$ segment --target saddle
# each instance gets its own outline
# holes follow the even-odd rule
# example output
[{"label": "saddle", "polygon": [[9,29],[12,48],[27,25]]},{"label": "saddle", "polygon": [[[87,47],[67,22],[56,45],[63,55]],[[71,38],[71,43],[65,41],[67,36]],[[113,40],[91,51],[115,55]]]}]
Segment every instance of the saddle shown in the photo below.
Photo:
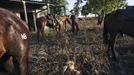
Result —
[{"label": "saddle", "polygon": [[51,27],[49,28],[53,28],[54,27],[54,23],[53,20],[47,20],[46,26]]},{"label": "saddle", "polygon": [[47,15],[46,18],[47,22],[46,20],[46,26],[51,27],[49,28],[54,28],[56,26],[56,22],[55,18],[51,15]]}]

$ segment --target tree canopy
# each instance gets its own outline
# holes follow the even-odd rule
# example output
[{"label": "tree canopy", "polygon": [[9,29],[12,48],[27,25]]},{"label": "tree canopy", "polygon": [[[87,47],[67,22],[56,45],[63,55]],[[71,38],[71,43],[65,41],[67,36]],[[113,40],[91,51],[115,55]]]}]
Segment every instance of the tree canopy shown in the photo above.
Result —
[{"label": "tree canopy", "polygon": [[[50,9],[51,13],[55,13],[60,15],[63,14],[64,10],[62,7],[57,7],[54,6],[50,7]],[[49,0],[49,3],[57,5],[66,5],[67,4],[66,0]]]},{"label": "tree canopy", "polygon": [[[98,24],[102,24],[101,23],[103,19],[105,14],[109,13],[116,10],[120,8],[125,8],[127,5],[126,0],[76,0],[78,1],[74,4],[74,8],[72,9],[75,13],[75,15],[78,15],[80,10],[81,10],[81,14],[85,16],[89,14],[90,13],[97,15],[98,15]],[[84,6],[83,5],[81,9],[80,4],[84,1],[86,1],[86,3]]]},{"label": "tree canopy", "polygon": [[98,15],[104,13],[108,13],[112,11],[114,11],[120,8],[123,8],[127,6],[126,0],[87,0],[87,2],[82,8],[81,12],[83,15],[87,15],[89,13],[97,14]]},{"label": "tree canopy", "polygon": [[76,14],[74,15],[79,15],[79,13],[81,9],[80,4],[84,2],[81,0],[76,0],[78,1],[74,3],[74,8],[69,12]]}]

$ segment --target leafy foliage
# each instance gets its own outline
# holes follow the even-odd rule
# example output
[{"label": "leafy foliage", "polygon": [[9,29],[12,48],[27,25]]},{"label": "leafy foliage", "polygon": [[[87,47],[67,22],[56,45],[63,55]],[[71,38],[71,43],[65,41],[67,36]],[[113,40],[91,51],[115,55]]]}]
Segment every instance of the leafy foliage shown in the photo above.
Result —
[{"label": "leafy foliage", "polygon": [[127,0],[87,0],[87,2],[82,8],[82,12],[81,10],[82,15],[88,15],[88,13],[92,13],[98,15],[98,24],[101,24],[103,20],[105,14],[109,13],[116,10],[120,8],[123,8],[127,6],[127,3],[125,1]]},{"label": "leafy foliage", "polygon": [[88,9],[88,3],[86,3],[84,7],[83,5],[82,8],[81,12],[84,16],[88,15],[91,10],[92,9]]},{"label": "leafy foliage", "polygon": [[[64,10],[64,8],[63,7],[59,7],[51,6],[50,9],[51,13],[55,13],[59,15],[63,14]],[[57,5],[66,5],[67,4],[66,0],[49,0],[49,3]]]},{"label": "leafy foliage", "polygon": [[78,1],[74,3],[74,7],[70,12],[76,15],[79,15],[80,9],[81,9],[80,4],[84,2],[81,0],[76,0]]},{"label": "leafy foliage", "polygon": [[[128,4],[124,1],[126,0],[87,0],[87,3],[82,7],[82,11],[81,11],[84,16],[86,12],[87,13],[91,13],[99,15],[99,14],[104,13],[108,13],[112,11],[114,11],[120,8],[123,8]],[[83,10],[89,10],[87,11],[83,12],[85,11]]]},{"label": "leafy foliage", "polygon": [[55,4],[63,4],[67,1],[65,0],[49,0],[50,3]]}]

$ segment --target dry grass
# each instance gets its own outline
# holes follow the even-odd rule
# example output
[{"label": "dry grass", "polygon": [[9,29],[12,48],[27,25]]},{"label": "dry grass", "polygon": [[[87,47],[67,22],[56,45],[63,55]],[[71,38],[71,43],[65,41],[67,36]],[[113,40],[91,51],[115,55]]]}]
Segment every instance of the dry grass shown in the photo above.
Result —
[{"label": "dry grass", "polygon": [[[124,43],[123,46],[126,45],[126,46],[131,44],[127,42],[134,40],[129,37],[125,36],[123,39],[119,38],[117,41],[116,49],[120,52],[117,53],[121,53],[127,55],[126,57],[119,54],[119,56],[121,60],[121,62],[117,63],[110,61],[106,55],[105,51],[106,51],[105,45],[103,44],[102,33],[102,26],[95,25],[96,21],[91,19],[89,19],[82,21],[78,21],[80,25],[81,30],[76,34],[69,32],[71,31],[59,33],[58,34],[53,32],[47,34],[44,38],[45,39],[41,39],[42,41],[38,43],[36,38],[34,34],[33,35],[31,38],[30,43],[30,53],[29,57],[30,71],[30,75],[65,75],[64,72],[64,67],[68,61],[73,61],[75,62],[74,69],[80,72],[80,75],[128,75],[132,75],[134,70],[134,64],[133,66],[134,57],[133,53],[129,52],[125,49],[128,53],[124,52],[126,53],[119,51],[123,49],[117,49],[117,46],[123,43]],[[127,68],[126,67],[131,69],[124,69],[122,68]],[[72,75],[72,73],[67,74],[70,75]],[[126,37],[127,39],[128,40],[126,42]]]}]

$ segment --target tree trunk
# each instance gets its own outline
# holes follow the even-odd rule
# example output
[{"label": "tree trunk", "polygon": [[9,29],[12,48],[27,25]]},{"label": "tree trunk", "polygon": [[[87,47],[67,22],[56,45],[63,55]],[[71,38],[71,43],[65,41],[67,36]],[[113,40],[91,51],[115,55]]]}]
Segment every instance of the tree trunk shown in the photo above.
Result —
[{"label": "tree trunk", "polygon": [[98,23],[96,24],[101,25],[102,24],[104,17],[104,12],[102,10],[100,15],[99,13],[98,16]]}]

